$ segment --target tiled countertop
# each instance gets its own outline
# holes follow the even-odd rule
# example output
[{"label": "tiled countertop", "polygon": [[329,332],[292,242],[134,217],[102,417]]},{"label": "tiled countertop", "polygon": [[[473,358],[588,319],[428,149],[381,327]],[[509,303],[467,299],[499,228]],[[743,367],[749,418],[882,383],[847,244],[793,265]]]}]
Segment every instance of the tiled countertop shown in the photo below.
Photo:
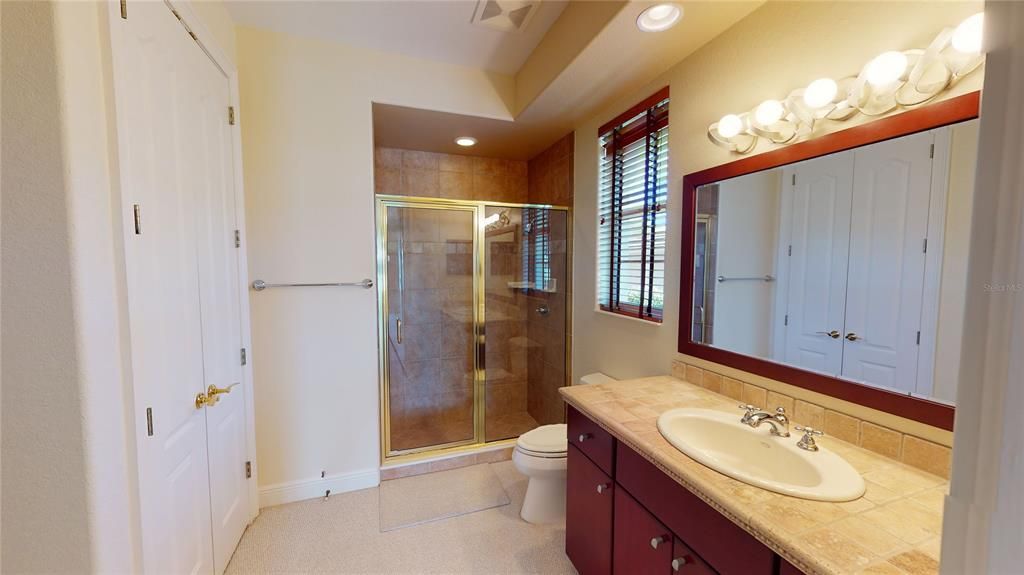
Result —
[{"label": "tiled countertop", "polygon": [[840,503],[809,501],[775,493],[734,480],[699,463],[677,450],[662,437],[656,426],[657,417],[666,410],[682,407],[710,408],[741,415],[735,401],[667,375],[605,384],[567,387],[559,390],[566,401],[774,551],[808,574],[868,573],[877,574],[921,574],[938,572],[943,502],[949,486],[946,480],[830,437],[818,438],[818,444],[840,455],[861,473],[868,489],[861,499]]}]

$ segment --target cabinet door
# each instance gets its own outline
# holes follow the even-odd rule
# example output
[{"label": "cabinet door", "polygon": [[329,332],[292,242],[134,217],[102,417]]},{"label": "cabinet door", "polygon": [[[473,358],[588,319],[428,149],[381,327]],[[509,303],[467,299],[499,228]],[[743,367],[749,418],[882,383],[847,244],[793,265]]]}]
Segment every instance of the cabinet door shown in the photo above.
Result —
[{"label": "cabinet door", "polygon": [[612,522],[614,485],[610,478],[575,447],[570,445],[568,449],[566,506],[566,554],[581,575],[609,575],[612,571]]},{"label": "cabinet door", "polygon": [[623,489],[619,488],[615,494],[613,571],[616,575],[669,574],[672,558],[673,535],[662,524]]},{"label": "cabinet door", "polygon": [[672,558],[670,565],[672,573],[679,573],[685,575],[717,575],[715,571],[678,538],[675,537],[672,552]]}]

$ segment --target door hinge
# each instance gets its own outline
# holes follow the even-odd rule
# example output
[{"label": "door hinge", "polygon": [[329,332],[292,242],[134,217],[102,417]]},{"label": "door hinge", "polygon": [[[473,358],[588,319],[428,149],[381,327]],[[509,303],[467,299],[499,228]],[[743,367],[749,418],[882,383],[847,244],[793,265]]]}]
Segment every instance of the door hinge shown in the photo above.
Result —
[{"label": "door hinge", "polygon": [[925,238],[923,240],[923,247],[922,249],[923,253],[927,253],[928,245],[928,240],[929,239]]},{"label": "door hinge", "polygon": [[795,173],[793,173],[791,179],[792,185],[795,186],[796,184],[796,179],[797,177]]},{"label": "door hinge", "polygon": [[935,145],[933,142],[930,146],[929,154],[929,158],[934,158],[935,149]]},{"label": "door hinge", "polygon": [[241,365],[243,366],[247,365],[247,352],[245,348],[241,348],[240,353]]},{"label": "door hinge", "polygon": [[120,14],[122,19],[127,19],[127,0],[120,0]]},{"label": "door hinge", "polygon": [[788,326],[788,315],[787,313],[784,317],[784,326]]},{"label": "door hinge", "polygon": [[141,209],[139,204],[133,204],[134,229],[136,235],[141,235]]},{"label": "door hinge", "polygon": [[246,461],[245,464],[245,477],[249,480],[252,476],[252,472],[251,461]]},{"label": "door hinge", "polygon": [[235,125],[236,121],[235,112],[235,110],[233,106],[229,106],[228,109],[228,121],[229,125]]},{"label": "door hinge", "polygon": [[916,338],[916,344],[919,345],[920,345],[921,336],[921,332],[919,331],[917,331]]},{"label": "door hinge", "polygon": [[791,256],[792,254],[792,245],[790,244],[787,249],[787,256]]},{"label": "door hinge", "polygon": [[236,248],[240,248],[240,231],[236,229],[235,231],[234,229],[234,244]]},{"label": "door hinge", "polygon": [[148,407],[146,410],[147,430],[147,436],[152,437],[154,434],[153,419],[152,408]]}]

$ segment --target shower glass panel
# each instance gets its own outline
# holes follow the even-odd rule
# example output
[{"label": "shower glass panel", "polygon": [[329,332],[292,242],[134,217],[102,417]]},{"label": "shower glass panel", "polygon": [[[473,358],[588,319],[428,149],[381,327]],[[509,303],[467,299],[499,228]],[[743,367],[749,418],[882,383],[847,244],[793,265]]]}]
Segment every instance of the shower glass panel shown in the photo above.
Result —
[{"label": "shower glass panel", "polygon": [[387,313],[388,328],[387,401],[390,423],[389,452],[401,452],[439,446],[451,446],[476,442],[474,338],[474,272],[475,208],[449,208],[389,206],[386,213]]},{"label": "shower glass panel", "polygon": [[380,305],[381,384],[382,456],[385,460],[472,449],[497,441],[512,440],[538,425],[564,422],[564,406],[556,390],[567,384],[566,361],[569,214],[566,208],[378,195],[378,294]]},{"label": "shower glass panel", "polygon": [[562,422],[565,414],[556,389],[565,385],[566,293],[566,263],[567,211],[538,207],[515,207],[486,205],[484,209],[485,350],[485,440],[489,442],[514,438],[542,424]]}]

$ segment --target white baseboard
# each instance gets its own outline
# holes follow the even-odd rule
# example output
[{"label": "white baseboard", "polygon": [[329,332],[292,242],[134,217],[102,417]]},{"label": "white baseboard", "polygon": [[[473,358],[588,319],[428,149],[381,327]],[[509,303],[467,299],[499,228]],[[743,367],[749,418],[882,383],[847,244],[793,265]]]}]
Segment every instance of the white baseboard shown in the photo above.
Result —
[{"label": "white baseboard", "polygon": [[310,499],[324,496],[328,489],[332,495],[341,493],[375,487],[380,484],[380,472],[378,468],[333,475],[322,478],[318,478],[281,483],[260,488],[260,508]]}]

